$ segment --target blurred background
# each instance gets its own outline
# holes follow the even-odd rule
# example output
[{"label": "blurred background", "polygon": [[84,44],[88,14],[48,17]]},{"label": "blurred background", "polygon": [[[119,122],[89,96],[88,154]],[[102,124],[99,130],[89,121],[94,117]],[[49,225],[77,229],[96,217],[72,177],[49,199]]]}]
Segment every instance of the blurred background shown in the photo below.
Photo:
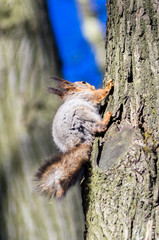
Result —
[{"label": "blurred background", "polygon": [[49,18],[53,31],[58,50],[59,55],[62,62],[62,73],[64,77],[70,81],[75,81],[76,79],[86,81],[96,86],[100,85],[102,81],[102,74],[104,66],[104,40],[106,20],[106,11],[105,0],[66,0],[47,0],[48,12]]},{"label": "blurred background", "polygon": [[80,187],[78,184],[69,191],[65,199],[61,201],[49,200],[45,199],[34,192],[33,176],[40,164],[48,155],[56,153],[56,148],[52,140],[51,131],[52,119],[58,107],[61,103],[56,96],[48,94],[46,88],[52,84],[48,77],[53,75],[60,76],[70,81],[87,81],[97,86],[101,85],[103,76],[105,60],[104,42],[105,34],[106,10],[105,2],[101,0],[46,0],[48,1],[40,0],[0,0],[0,239],[5,240],[19,240],[23,239],[32,240],[59,240],[63,239],[67,240],[78,240],[83,238],[84,224],[80,191]]}]

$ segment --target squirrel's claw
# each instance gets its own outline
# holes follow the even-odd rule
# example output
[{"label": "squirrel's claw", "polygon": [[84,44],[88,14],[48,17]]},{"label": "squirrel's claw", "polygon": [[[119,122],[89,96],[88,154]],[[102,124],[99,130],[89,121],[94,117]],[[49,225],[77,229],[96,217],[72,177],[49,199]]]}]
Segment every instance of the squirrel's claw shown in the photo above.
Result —
[{"label": "squirrel's claw", "polygon": [[114,87],[113,80],[111,78],[108,82],[107,80],[107,87],[111,87],[110,88]]}]

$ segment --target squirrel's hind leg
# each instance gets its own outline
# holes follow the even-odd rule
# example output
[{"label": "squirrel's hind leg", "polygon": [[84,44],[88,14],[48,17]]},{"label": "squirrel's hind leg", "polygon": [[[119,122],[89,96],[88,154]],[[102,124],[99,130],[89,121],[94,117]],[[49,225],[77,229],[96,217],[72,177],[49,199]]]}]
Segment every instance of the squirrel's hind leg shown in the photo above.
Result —
[{"label": "squirrel's hind leg", "polygon": [[104,132],[106,130],[111,118],[112,114],[111,112],[106,112],[105,116],[104,116],[103,120],[97,123],[95,132],[98,133]]}]

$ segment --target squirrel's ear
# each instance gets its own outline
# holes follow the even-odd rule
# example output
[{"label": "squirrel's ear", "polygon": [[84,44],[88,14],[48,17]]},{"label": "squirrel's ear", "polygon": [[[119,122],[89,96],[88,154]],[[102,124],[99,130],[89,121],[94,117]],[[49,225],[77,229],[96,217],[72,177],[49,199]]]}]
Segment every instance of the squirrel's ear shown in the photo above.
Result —
[{"label": "squirrel's ear", "polygon": [[62,100],[66,92],[66,90],[61,90],[50,87],[48,87],[48,92],[51,93],[58,95]]},{"label": "squirrel's ear", "polygon": [[57,81],[59,87],[62,88],[70,90],[72,90],[76,89],[76,88],[75,84],[64,79],[54,76],[53,76],[50,78],[56,81]]}]

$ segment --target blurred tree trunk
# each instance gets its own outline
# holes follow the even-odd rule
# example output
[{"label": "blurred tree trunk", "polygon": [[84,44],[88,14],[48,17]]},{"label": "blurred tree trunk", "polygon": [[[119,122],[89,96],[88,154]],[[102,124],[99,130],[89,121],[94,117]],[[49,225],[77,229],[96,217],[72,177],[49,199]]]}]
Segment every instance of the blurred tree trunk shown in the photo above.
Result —
[{"label": "blurred tree trunk", "polygon": [[159,5],[158,1],[140,0],[125,1],[123,0],[111,1],[107,0],[107,11],[108,15],[107,24],[106,55],[106,61],[105,82],[110,79],[114,79],[114,91],[110,98],[106,109],[113,112],[113,118],[108,130],[103,138],[97,138],[94,145],[91,161],[91,165],[88,169],[88,175],[83,184],[83,202],[86,219],[85,239],[90,240],[101,239],[115,240],[120,239],[159,239],[159,41]]},{"label": "blurred tree trunk", "polygon": [[59,75],[59,71],[52,34],[47,20],[45,1],[40,0],[36,1],[0,0],[0,84],[0,240],[20,240],[24,239],[33,240],[55,240],[68,239],[77,240],[82,238],[83,217],[81,208],[80,195],[78,189],[74,188],[68,195],[65,200],[59,203],[54,201],[50,204],[47,199],[43,199],[33,193],[33,183],[32,179],[35,172],[43,158],[53,153],[53,147],[51,133],[51,129],[52,119],[58,104],[57,98],[47,93],[46,89],[50,82],[48,80],[51,75]]}]

